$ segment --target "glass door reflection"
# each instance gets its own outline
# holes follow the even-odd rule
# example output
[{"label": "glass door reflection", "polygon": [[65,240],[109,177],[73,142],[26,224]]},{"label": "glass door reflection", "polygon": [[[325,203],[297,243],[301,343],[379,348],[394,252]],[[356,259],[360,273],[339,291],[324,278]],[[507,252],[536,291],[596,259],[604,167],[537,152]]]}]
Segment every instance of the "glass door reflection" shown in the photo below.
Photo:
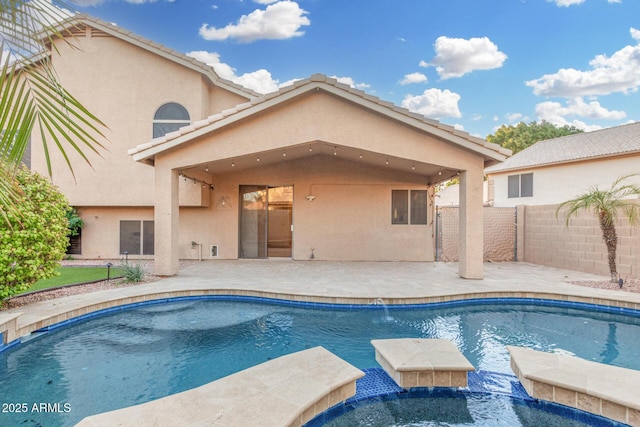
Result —
[{"label": "glass door reflection", "polygon": [[239,258],[247,258],[288,257],[292,257],[292,220],[293,186],[282,186],[274,187],[255,185],[253,186],[240,186],[240,194],[241,204],[239,238]]}]

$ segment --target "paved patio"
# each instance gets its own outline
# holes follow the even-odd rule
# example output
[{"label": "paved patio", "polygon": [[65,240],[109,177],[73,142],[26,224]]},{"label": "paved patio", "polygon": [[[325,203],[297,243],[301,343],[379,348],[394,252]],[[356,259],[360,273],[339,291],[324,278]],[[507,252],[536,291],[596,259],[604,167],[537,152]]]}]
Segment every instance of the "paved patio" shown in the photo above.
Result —
[{"label": "paved patio", "polygon": [[479,280],[462,279],[458,275],[458,265],[454,263],[288,261],[270,260],[202,261],[182,270],[176,276],[141,285],[65,297],[33,304],[0,313],[0,333],[5,332],[5,343],[47,326],[98,310],[125,304],[155,299],[197,295],[244,295],[314,302],[357,304],[372,304],[379,298],[386,304],[427,303],[474,298],[509,297],[543,298],[617,306],[640,310],[640,294],[621,291],[603,290],[571,285],[568,281],[607,280],[606,277],[584,273],[544,267],[525,263],[485,263],[485,279]]}]

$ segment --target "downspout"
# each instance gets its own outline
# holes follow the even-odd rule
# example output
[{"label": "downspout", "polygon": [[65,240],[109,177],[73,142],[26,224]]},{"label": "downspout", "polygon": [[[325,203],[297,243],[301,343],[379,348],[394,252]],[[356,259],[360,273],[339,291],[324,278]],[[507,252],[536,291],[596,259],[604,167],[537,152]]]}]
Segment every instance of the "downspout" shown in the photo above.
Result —
[{"label": "downspout", "polygon": [[518,253],[517,249],[518,245],[518,216],[517,207],[518,206],[514,207],[514,214],[515,218],[514,225],[515,223],[514,232],[514,262],[518,262]]},{"label": "downspout", "polygon": [[440,217],[439,208],[437,205],[435,208],[436,215],[435,213],[435,228],[436,226],[435,235],[435,262],[438,262],[438,258],[439,238],[439,225]]}]

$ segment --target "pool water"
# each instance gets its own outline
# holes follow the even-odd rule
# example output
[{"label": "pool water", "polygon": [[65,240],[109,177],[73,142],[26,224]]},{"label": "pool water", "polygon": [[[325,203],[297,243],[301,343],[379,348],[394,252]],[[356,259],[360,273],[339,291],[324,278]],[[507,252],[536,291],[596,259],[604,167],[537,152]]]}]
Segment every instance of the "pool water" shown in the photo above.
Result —
[{"label": "pool water", "polygon": [[2,402],[31,405],[40,403],[57,404],[50,411],[0,412],[0,425],[72,425],[88,415],[142,403],[201,385],[246,368],[285,354],[321,345],[358,368],[377,367],[370,339],[406,337],[444,338],[452,340],[477,369],[511,373],[506,345],[517,345],[544,351],[553,351],[574,354],[585,359],[640,370],[640,323],[637,317],[596,313],[583,310],[512,304],[409,308],[384,310],[380,307],[358,310],[297,304],[284,304],[241,300],[194,299],[165,303],[144,305],[93,318],[38,336],[0,353],[0,386]]},{"label": "pool water", "polygon": [[406,398],[379,399],[365,402],[346,412],[318,425],[325,427],[432,427],[440,426],[453,427],[471,426],[500,427],[586,427],[590,425],[575,419],[568,419],[572,414],[561,415],[537,408],[535,403],[515,400],[503,395],[470,394],[461,396],[431,395],[430,391],[413,393],[423,396],[413,396]]}]

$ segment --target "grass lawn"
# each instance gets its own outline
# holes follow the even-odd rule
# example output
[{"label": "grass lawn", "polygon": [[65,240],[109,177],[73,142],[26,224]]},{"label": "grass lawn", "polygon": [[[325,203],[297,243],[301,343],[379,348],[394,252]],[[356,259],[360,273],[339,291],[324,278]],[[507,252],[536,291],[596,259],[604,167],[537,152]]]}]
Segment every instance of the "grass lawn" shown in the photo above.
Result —
[{"label": "grass lawn", "polygon": [[[35,283],[25,292],[29,292],[67,285],[83,283],[107,279],[107,267],[59,267],[56,271],[60,274],[48,279],[41,280]],[[123,277],[123,272],[115,266],[110,269],[110,278]]]}]

